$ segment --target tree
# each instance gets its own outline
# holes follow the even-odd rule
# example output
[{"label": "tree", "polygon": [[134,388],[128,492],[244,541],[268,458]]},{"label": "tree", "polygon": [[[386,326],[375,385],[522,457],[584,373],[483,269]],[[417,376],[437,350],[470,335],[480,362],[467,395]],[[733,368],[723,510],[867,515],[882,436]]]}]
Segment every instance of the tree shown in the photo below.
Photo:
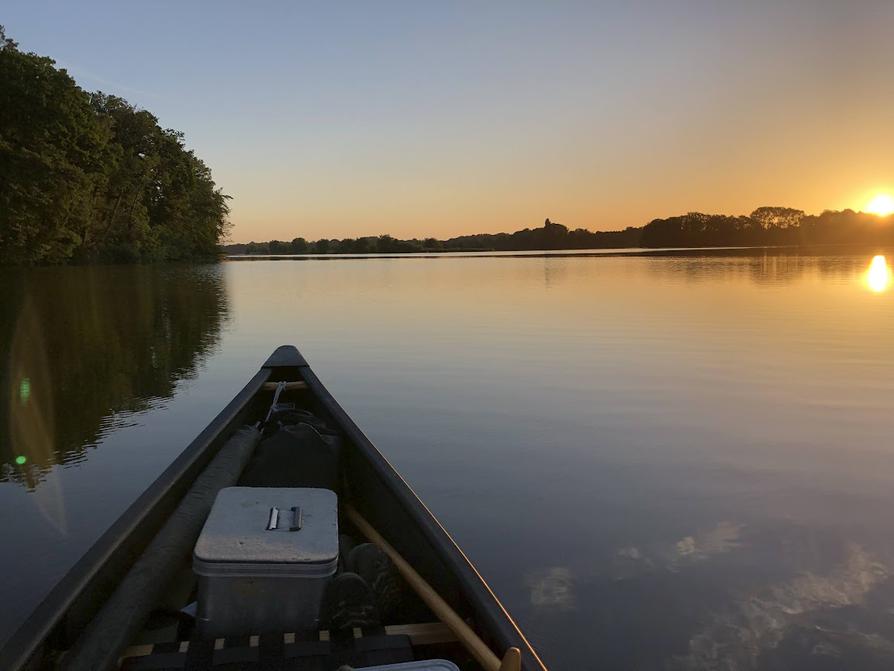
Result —
[{"label": "tree", "polygon": [[804,211],[792,208],[773,206],[764,206],[758,208],[751,213],[750,218],[757,222],[763,229],[774,228],[789,228],[798,226],[805,215]]},{"label": "tree", "polygon": [[63,69],[57,69],[52,59],[19,51],[0,26],[0,263],[57,263],[90,260],[146,261],[214,257],[228,227],[228,197],[215,185],[209,168],[186,147],[182,133],[161,129],[153,115],[116,96],[83,92]]},{"label": "tree", "polygon": [[0,51],[5,50],[17,50],[18,43],[11,39],[6,36],[5,31],[5,27],[0,23]]},{"label": "tree", "polygon": [[83,232],[90,222],[93,195],[101,180],[100,166],[106,158],[107,129],[94,114],[88,98],[65,71],[56,69],[51,59],[17,51],[4,35],[0,58],[0,263],[60,262],[68,259],[83,241]]}]

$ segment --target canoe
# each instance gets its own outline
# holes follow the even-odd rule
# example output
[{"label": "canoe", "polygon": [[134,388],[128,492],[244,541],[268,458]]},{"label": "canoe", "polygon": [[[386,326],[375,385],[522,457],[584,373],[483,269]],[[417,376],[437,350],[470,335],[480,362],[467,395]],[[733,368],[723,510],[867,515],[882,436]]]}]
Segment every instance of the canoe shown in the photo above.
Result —
[{"label": "canoe", "polygon": [[[0,668],[9,670],[53,668],[194,669],[335,669],[344,664],[357,668],[394,664],[394,668],[428,668],[420,660],[445,660],[463,669],[545,671],[544,664],[481,575],[425,505],[328,392],[295,346],[279,346],[237,395],[69,571],[0,650]],[[332,488],[337,492],[338,574],[354,569],[346,563],[347,544],[371,549],[400,598],[389,616],[379,604],[379,618],[362,626],[327,630],[325,617],[312,628],[232,632],[214,637],[196,625],[196,581],[193,552],[202,525],[210,526],[207,507],[224,486],[276,487],[293,484],[289,475],[299,463],[298,480],[314,469],[301,465],[302,449],[284,453],[272,447],[272,425],[285,425],[290,416],[301,419],[289,435],[305,433],[320,444],[336,445],[338,457]],[[293,507],[294,523],[301,527],[299,508]]]}]

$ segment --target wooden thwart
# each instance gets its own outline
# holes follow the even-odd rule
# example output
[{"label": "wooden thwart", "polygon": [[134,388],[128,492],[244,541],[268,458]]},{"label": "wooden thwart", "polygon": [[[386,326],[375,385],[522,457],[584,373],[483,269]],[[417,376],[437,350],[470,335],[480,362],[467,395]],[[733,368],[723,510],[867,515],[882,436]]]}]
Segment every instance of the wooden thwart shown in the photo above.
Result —
[{"label": "wooden thwart", "polygon": [[385,632],[389,635],[405,635],[409,637],[412,645],[426,645],[456,642],[457,639],[454,633],[442,622],[433,622],[431,623],[425,623],[397,625],[389,625],[385,626]]},{"label": "wooden thwart", "polygon": [[499,667],[499,671],[520,671],[521,667],[521,659],[520,650],[516,647],[510,647],[506,652]]},{"label": "wooden thwart", "polygon": [[[308,388],[306,383],[302,381],[295,381],[291,382],[286,382],[282,389],[285,391],[305,390]],[[263,384],[262,389],[268,391],[272,391],[276,389],[279,383],[275,382],[267,382]]]},{"label": "wooden thwart", "polygon": [[432,611],[455,634],[457,638],[486,671],[520,671],[520,650],[514,647],[507,650],[502,661],[493,652],[461,617],[431,586],[352,506],[346,505],[345,511],[348,518],[368,539],[380,547],[391,560],[407,582]]}]

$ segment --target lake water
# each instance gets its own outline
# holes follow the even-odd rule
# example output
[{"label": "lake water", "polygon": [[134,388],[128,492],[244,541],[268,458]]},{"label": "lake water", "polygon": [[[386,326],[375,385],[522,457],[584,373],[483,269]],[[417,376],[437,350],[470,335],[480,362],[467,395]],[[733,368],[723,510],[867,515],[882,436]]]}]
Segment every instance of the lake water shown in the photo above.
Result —
[{"label": "lake water", "polygon": [[48,268],[0,272],[0,534],[0,639],[5,638],[74,561],[246,382],[277,344],[296,343],[336,397],[454,535],[554,669],[887,669],[894,666],[894,293],[881,250],[870,253],[803,255],[768,252],[683,253],[641,256],[580,255],[249,261],[200,267]]}]

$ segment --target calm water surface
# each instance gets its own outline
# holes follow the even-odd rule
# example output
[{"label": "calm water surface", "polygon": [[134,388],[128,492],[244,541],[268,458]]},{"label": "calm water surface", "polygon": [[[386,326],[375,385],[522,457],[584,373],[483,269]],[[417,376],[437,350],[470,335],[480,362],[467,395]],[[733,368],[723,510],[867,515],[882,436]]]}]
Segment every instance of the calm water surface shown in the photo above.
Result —
[{"label": "calm water surface", "polygon": [[887,669],[894,665],[894,299],[886,264],[869,254],[811,256],[731,253],[655,256],[313,260],[233,262],[207,267],[38,269],[0,273],[0,534],[0,639],[4,639],[76,559],[238,390],[277,344],[297,343],[327,386],[447,526],[555,669]]}]

